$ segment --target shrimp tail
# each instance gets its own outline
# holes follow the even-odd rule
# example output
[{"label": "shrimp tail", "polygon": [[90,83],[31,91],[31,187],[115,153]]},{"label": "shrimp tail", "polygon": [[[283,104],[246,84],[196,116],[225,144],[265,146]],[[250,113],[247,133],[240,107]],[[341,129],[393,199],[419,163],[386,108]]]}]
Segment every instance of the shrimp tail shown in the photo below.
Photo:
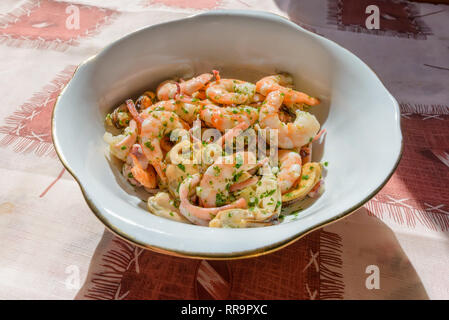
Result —
[{"label": "shrimp tail", "polygon": [[218,70],[212,70],[212,72],[217,82],[218,81],[221,79],[221,78]]},{"label": "shrimp tail", "polygon": [[139,134],[141,131],[141,129],[143,120],[141,116],[140,116],[132,99],[127,99],[126,102],[127,107],[133,118],[136,122],[138,127]]},{"label": "shrimp tail", "polygon": [[179,83],[178,82],[174,83],[176,84],[177,90],[175,97],[176,100],[179,100],[181,95],[181,87]]},{"label": "shrimp tail", "polygon": [[314,137],[312,141],[314,142],[320,139],[320,137],[326,133],[326,131],[327,130],[323,129],[319,131],[315,137]]}]

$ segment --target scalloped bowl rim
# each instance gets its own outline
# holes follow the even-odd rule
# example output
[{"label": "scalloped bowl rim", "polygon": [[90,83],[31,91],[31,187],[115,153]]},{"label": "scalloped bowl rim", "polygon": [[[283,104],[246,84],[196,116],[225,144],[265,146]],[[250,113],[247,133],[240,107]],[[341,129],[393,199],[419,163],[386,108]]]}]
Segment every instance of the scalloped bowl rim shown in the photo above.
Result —
[{"label": "scalloped bowl rim", "polygon": [[[283,17],[271,13],[254,11],[230,10],[217,10],[204,13],[197,14],[181,19],[145,27],[129,34],[113,42],[107,46],[99,53],[89,58],[78,66],[71,80],[64,88],[56,100],[52,116],[52,134],[54,146],[58,156],[65,167],[75,179],[79,185],[85,199],[90,208],[99,219],[107,228],[120,237],[136,245],[155,251],[171,255],[193,258],[222,259],[249,258],[272,252],[281,249],[311,232],[345,217],[359,208],[376,194],[387,182],[394,172],[400,160],[402,153],[402,137],[400,125],[400,116],[399,105],[382,83],[378,77],[363,61],[346,49],[332,41],[306,30]],[[249,229],[223,229],[207,228],[191,225],[187,225],[167,220],[166,223],[173,228],[180,225],[184,232],[191,232],[200,233],[204,236],[224,239],[229,236],[243,240],[250,239],[267,229],[275,230],[279,234],[290,228],[290,234],[284,237],[277,235],[273,237],[278,239],[263,246],[255,247],[241,251],[232,248],[213,251],[206,248],[186,249],[179,250],[170,245],[166,246],[157,245],[152,241],[142,240],[142,236],[123,230],[124,226],[138,229],[142,232],[152,232],[156,237],[158,232],[165,233],[159,230],[150,230],[144,226],[139,226],[137,222],[123,220],[119,224],[120,217],[115,213],[100,206],[96,201],[95,197],[87,192],[85,182],[80,179],[70,165],[70,160],[65,157],[64,148],[58,137],[58,130],[62,130],[58,124],[59,109],[61,99],[70,88],[75,79],[88,66],[107,54],[109,50],[127,39],[139,34],[168,25],[176,24],[200,18],[206,16],[242,16],[250,18],[264,19],[288,25],[300,32],[306,33],[316,41],[323,42],[359,62],[371,71],[383,89],[389,96],[394,109],[394,114],[396,122],[396,133],[399,144],[395,156],[394,163],[385,174],[383,181],[378,185],[366,196],[356,203],[328,219],[311,223],[306,227],[292,233],[291,229],[294,224],[298,225],[303,220],[263,228]]]}]

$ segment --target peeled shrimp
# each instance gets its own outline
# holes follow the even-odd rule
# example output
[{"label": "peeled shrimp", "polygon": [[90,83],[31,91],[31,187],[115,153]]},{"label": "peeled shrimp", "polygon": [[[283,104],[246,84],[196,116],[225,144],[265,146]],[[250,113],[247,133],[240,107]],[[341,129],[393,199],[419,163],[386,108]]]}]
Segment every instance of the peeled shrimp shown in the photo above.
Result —
[{"label": "peeled shrimp", "polygon": [[294,104],[302,104],[304,103],[311,106],[317,105],[321,102],[317,98],[311,97],[306,94],[292,89],[286,86],[291,86],[293,82],[291,76],[280,74],[278,75],[268,76],[263,78],[256,83],[256,91],[261,94],[266,96],[271,92],[276,91],[280,91],[285,95],[284,99],[284,103],[289,106],[291,106]]},{"label": "peeled shrimp", "polygon": [[210,221],[209,227],[232,227],[236,228],[249,227],[258,227],[272,224],[272,220],[278,217],[281,209],[281,195],[276,177],[272,172],[271,168],[267,162],[265,162],[262,168],[262,177],[257,185],[254,196],[249,199],[248,203],[250,207],[249,209],[232,209],[220,211],[215,218]]},{"label": "peeled shrimp", "polygon": [[240,172],[245,172],[257,166],[256,156],[250,152],[239,152],[232,155],[219,157],[205,172],[201,180],[199,191],[197,193],[201,204],[205,207],[213,207],[222,205],[230,202],[229,195],[230,188],[235,182],[236,178]]},{"label": "peeled shrimp", "polygon": [[160,178],[165,182],[166,179],[164,171],[165,165],[163,162],[163,153],[160,146],[160,140],[166,135],[176,129],[181,129],[185,128],[183,124],[175,113],[168,111],[152,111],[148,116],[141,124],[141,142],[143,153],[156,170]]},{"label": "peeled shrimp", "polygon": [[171,99],[170,100],[160,101],[156,103],[144,110],[141,114],[142,117],[145,118],[153,111],[170,111],[175,113],[183,120],[191,124],[196,118],[199,112],[200,108],[199,104],[192,103]]},{"label": "peeled shrimp", "polygon": [[307,112],[299,110],[296,110],[296,118],[293,123],[283,123],[279,117],[279,109],[281,106],[285,95],[279,91],[274,91],[269,93],[259,112],[259,122],[262,129],[278,129],[278,147],[284,149],[288,149],[299,148],[313,140],[320,128],[320,124],[313,115]]},{"label": "peeled shrimp", "polygon": [[282,194],[286,193],[290,189],[295,185],[301,175],[301,170],[302,160],[300,154],[296,152],[288,150],[279,150],[278,154],[279,164],[279,172],[277,177],[280,189]]},{"label": "peeled shrimp", "polygon": [[244,81],[232,79],[220,79],[209,84],[206,90],[206,95],[208,98],[216,103],[225,104],[243,104],[251,102],[252,99],[255,93],[255,85]]},{"label": "peeled shrimp", "polygon": [[[190,96],[195,92],[200,90],[205,87],[206,84],[212,79],[213,75],[209,73],[205,73],[190,79],[186,81],[182,81],[178,84],[174,81],[172,80],[165,81],[160,84],[157,89],[157,96],[159,100],[167,100],[175,98],[177,94],[185,94]],[[180,87],[178,90],[178,86]]]},{"label": "peeled shrimp", "polygon": [[167,180],[167,186],[171,194],[176,197],[179,197],[178,189],[183,180],[187,177],[200,172],[201,165],[200,162],[200,154],[190,141],[186,140],[182,140],[174,146],[166,155],[166,161],[170,163],[167,164],[165,173]]},{"label": "peeled shrimp", "polygon": [[190,190],[194,190],[200,181],[200,177],[199,173],[189,177],[182,182],[179,189],[180,201],[180,207],[179,207],[181,214],[191,222],[195,224],[206,226],[208,225],[208,221],[215,217],[220,211],[229,209],[238,208],[246,208],[247,206],[245,199],[242,198],[238,200],[231,204],[218,207],[213,207],[205,208],[196,206],[190,203],[188,196]]},{"label": "peeled shrimp", "polygon": [[137,124],[135,120],[131,120],[128,127],[125,128],[124,133],[114,137],[111,133],[107,132],[104,135],[104,139],[109,145],[110,151],[114,156],[123,161],[126,161],[126,159],[132,146],[133,146],[136,141],[137,137]]},{"label": "peeled shrimp", "polygon": [[130,153],[130,156],[133,160],[133,166],[131,170],[131,171],[133,178],[146,188],[151,189],[152,189],[156,188],[157,184],[156,175],[152,166],[148,166],[146,170],[144,170],[140,163],[135,154]]},{"label": "peeled shrimp", "polygon": [[258,119],[259,115],[258,109],[253,107],[248,106],[226,107],[220,107],[213,104],[209,104],[202,107],[200,113],[200,119],[204,121],[207,125],[215,128],[223,132],[234,127],[238,124],[242,122],[246,123],[250,126],[255,123]]}]

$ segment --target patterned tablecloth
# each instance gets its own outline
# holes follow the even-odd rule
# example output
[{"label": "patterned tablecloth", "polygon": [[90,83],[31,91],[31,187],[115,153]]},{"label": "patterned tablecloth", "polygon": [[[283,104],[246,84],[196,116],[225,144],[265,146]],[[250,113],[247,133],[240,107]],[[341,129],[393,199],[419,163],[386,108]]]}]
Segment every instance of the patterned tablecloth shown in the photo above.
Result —
[{"label": "patterned tablecloth", "polygon": [[[0,177],[0,299],[175,299],[194,298],[321,299],[427,299],[449,299],[449,34],[449,6],[385,0],[316,0],[312,1],[252,0],[143,0],[121,1],[79,0],[75,2],[47,0],[2,0],[0,4],[0,97]],[[122,241],[107,231],[89,210],[74,179],[64,170],[53,149],[50,131],[50,118],[56,96],[69,79],[77,65],[109,43],[138,28],[217,8],[232,8],[269,11],[288,17],[297,24],[333,40],[354,52],[373,68],[400,103],[404,141],[404,153],[397,171],[378,195],[349,217],[312,233],[278,252],[247,260],[220,261],[192,260],[172,257],[144,250]],[[364,12],[368,5],[377,5],[380,13],[380,29],[367,30],[365,21],[369,15]]]}]

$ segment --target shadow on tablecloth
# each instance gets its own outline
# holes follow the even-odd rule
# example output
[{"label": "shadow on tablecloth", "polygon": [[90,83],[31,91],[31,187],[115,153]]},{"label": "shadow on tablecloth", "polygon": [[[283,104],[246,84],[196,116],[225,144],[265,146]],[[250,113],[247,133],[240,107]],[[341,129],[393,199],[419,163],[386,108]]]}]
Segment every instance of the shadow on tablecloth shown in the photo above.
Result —
[{"label": "shadow on tablecloth", "polygon": [[[324,229],[317,230],[289,246],[272,254],[250,259],[223,261],[194,260],[169,256],[141,249],[119,239],[106,230],[92,260],[87,280],[77,295],[76,299],[344,299],[428,299],[427,294],[413,267],[390,229],[376,217],[368,215],[367,209],[361,208],[354,214]],[[370,264],[379,267],[379,278],[380,289],[367,289],[366,282],[370,274],[365,271]]]}]

